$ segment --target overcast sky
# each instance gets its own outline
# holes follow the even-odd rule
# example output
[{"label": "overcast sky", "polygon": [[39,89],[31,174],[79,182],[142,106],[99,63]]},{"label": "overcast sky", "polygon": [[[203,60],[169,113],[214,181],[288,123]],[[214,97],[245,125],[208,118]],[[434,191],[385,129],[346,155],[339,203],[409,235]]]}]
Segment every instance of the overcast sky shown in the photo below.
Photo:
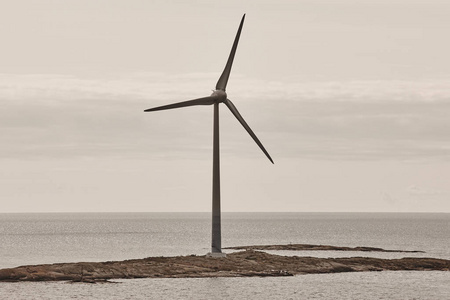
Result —
[{"label": "overcast sky", "polygon": [[7,0],[0,3],[0,212],[84,212],[211,211],[212,172],[212,107],[202,106],[150,113],[142,112],[147,108],[210,95],[223,69],[242,15],[247,14],[226,92],[276,162],[273,166],[225,106],[221,106],[222,211],[419,212],[450,212],[450,2],[434,0],[354,0],[244,1],[52,0]]}]

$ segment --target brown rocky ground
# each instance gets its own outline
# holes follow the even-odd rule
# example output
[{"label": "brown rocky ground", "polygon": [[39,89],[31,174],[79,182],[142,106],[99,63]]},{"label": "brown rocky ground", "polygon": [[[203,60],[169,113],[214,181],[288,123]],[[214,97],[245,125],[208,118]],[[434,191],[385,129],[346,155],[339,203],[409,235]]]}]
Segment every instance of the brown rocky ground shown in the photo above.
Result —
[{"label": "brown rocky ground", "polygon": [[363,257],[341,258],[325,258],[286,256],[280,256],[252,250],[230,253],[224,258],[213,258],[202,256],[152,257],[140,259],[121,261],[65,263],[55,264],[24,266],[0,270],[0,281],[60,281],[93,282],[104,281],[110,279],[146,278],[207,277],[235,277],[258,276],[290,276],[300,274],[335,273],[342,272],[378,271],[391,270],[415,270],[419,271],[430,270],[450,271],[450,260],[427,258],[384,259]]}]

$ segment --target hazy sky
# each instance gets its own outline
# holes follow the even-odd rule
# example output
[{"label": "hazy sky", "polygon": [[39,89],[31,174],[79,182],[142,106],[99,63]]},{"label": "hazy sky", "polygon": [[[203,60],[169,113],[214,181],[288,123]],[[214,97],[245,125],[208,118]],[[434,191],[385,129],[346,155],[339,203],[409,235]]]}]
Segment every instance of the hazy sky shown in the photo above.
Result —
[{"label": "hazy sky", "polygon": [[147,108],[209,95],[222,71],[243,13],[247,14],[227,89],[228,95],[276,162],[273,166],[225,106],[221,106],[222,211],[329,211],[450,212],[450,2],[433,0],[357,0],[242,1],[54,0],[8,0],[0,2],[0,212],[211,211],[213,107],[202,106],[143,114]]}]

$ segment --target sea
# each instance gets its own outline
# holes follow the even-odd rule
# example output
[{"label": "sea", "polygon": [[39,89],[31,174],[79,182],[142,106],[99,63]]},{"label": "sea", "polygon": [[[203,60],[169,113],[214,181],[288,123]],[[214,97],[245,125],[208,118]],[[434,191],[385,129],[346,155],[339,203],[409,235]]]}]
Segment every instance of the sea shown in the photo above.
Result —
[{"label": "sea", "polygon": [[[141,258],[153,256],[203,255],[210,251],[211,229],[211,213],[41,213],[37,214],[0,214],[0,269],[26,265],[71,262],[108,261]],[[113,280],[109,283],[27,282],[0,282],[0,299],[403,299],[450,299],[450,272],[440,271],[384,271],[370,272],[300,275],[289,277],[140,279]],[[394,253],[327,251],[269,251],[274,254],[322,257],[338,257],[361,256],[388,258],[415,257],[430,257],[450,259],[450,214],[443,213],[222,213],[222,247],[248,245],[303,243],[353,247],[360,246],[377,247],[393,250],[420,250],[426,253]]]}]

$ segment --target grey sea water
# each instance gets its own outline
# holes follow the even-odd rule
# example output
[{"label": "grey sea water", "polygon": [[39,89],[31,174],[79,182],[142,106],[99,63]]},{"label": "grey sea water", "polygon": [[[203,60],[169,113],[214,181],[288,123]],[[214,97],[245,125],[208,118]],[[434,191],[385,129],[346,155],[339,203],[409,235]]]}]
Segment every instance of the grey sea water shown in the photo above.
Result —
[{"label": "grey sea water", "polygon": [[[152,256],[163,256],[198,254],[202,255],[209,251],[210,239],[210,213],[90,213],[86,214],[0,214],[0,268],[16,267],[20,265],[65,262],[119,260]],[[450,272],[378,272],[307,275],[284,278],[231,278],[118,280],[108,284],[73,284],[58,282],[0,283],[0,299],[213,299],[429,299],[450,299]],[[298,255],[324,257],[365,256],[396,258],[408,256],[423,256],[450,259],[450,214],[339,213],[224,213],[222,226],[223,246],[266,244],[306,243],[345,246],[370,246],[388,249],[421,250],[427,253],[380,253],[324,251],[272,252],[284,255]]]}]

